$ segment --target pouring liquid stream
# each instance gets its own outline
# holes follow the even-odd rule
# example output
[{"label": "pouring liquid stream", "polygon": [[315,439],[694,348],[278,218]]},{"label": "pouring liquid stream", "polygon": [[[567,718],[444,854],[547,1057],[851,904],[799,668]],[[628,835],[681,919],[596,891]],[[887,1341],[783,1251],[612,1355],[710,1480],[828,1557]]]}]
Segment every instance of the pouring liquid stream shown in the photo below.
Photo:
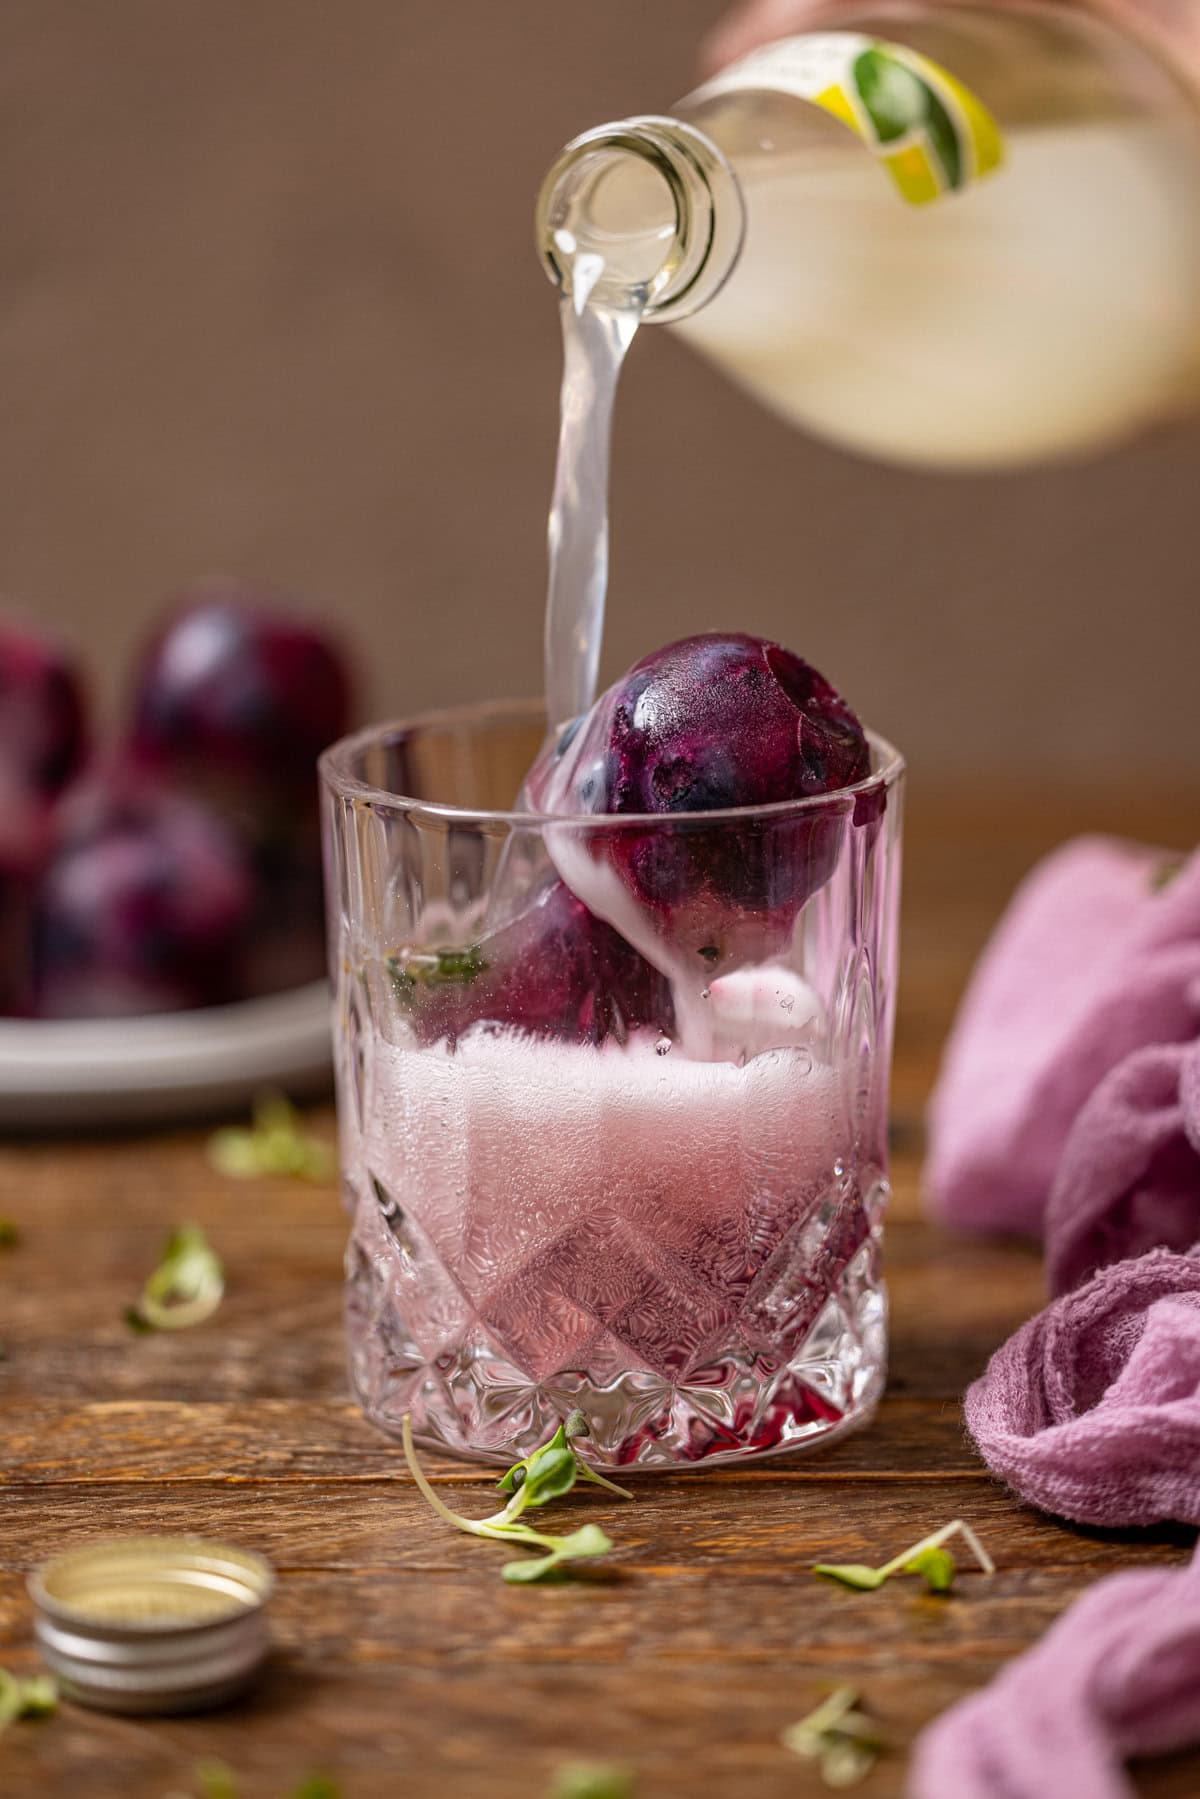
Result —
[{"label": "pouring liquid stream", "polygon": [[[549,731],[553,736],[569,721],[586,712],[595,698],[608,579],[608,492],[613,411],[621,367],[640,323],[644,302],[637,294],[619,309],[592,302],[591,295],[606,266],[599,252],[574,250],[571,262],[571,280],[560,301],[564,359],[556,472],[548,526],[549,577],[545,629],[545,680]],[[567,252],[573,240],[563,231],[559,246]]]},{"label": "pouring liquid stream", "polygon": [[[599,250],[579,248],[568,231],[557,237],[570,271],[560,299],[564,359],[556,472],[548,526],[549,575],[545,629],[545,673],[549,748],[571,722],[587,712],[595,700],[607,594],[609,555],[608,499],[613,411],[621,370],[648,301],[647,287],[632,281],[621,285],[619,300],[600,300],[594,291],[605,275],[614,273]],[[671,985],[679,1034],[693,1058],[707,1060],[714,1053],[704,987],[656,930],[610,868],[592,858],[569,825],[546,830],[547,845],[561,877],[594,914],[614,926]],[[557,798],[552,781],[542,803],[553,813]]]}]

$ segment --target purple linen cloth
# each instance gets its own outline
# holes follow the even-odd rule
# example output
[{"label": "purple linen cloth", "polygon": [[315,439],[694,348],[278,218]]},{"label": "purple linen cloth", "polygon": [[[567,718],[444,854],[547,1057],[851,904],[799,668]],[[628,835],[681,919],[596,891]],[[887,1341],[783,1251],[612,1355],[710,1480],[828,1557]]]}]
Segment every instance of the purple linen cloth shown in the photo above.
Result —
[{"label": "purple linen cloth", "polygon": [[948,1222],[967,1227],[1038,1233],[1069,1134],[1083,1105],[1111,1069],[1145,1046],[1177,1043],[1200,1036],[1200,852],[1162,885],[1160,876],[1171,860],[1167,853],[1094,836],[1069,843],[1035,869],[1018,891],[979,963],[951,1034],[930,1108],[930,1149],[925,1174],[930,1209]]},{"label": "purple linen cloth", "polygon": [[1108,1268],[1034,1317],[994,1354],[984,1375],[968,1390],[963,1407],[967,1425],[990,1469],[1029,1503],[1068,1519],[1104,1526],[1142,1526],[1168,1520],[1200,1525],[1200,1255],[1155,1251]]},{"label": "purple linen cloth", "polygon": [[1045,1223],[1046,1267],[1051,1292],[1058,1295],[1080,1285],[1099,1269],[1159,1246],[1183,1252],[1200,1242],[1200,1042],[1154,1046],[1132,1052],[1102,1080],[1081,1111],[1069,1135],[1050,1196]]},{"label": "purple linen cloth", "polygon": [[950,1709],[925,1730],[916,1746],[908,1784],[909,1799],[1124,1799],[1134,1796],[1120,1764],[1130,1756],[1168,1752],[1200,1737],[1200,1550],[1185,1568],[1137,1570],[1110,1576],[1089,1589],[1034,1647],[1006,1667],[988,1687]]}]

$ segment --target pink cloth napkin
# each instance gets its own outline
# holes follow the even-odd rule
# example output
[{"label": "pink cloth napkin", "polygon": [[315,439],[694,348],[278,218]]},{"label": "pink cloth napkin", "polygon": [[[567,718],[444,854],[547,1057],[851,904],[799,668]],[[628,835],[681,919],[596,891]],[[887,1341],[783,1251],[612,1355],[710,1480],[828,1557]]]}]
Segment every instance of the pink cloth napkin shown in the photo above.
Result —
[{"label": "pink cloth napkin", "polygon": [[[1200,1242],[1200,1039],[1190,1044],[1152,1046],[1132,1052],[1101,1081],[1083,1107],[1068,1136],[1050,1196],[1045,1223],[1046,1268],[1051,1293],[1062,1294],[1080,1285],[1099,1269],[1159,1246],[1183,1252]],[[1193,997],[1200,1013],[1199,991]]]},{"label": "pink cloth napkin", "polygon": [[1103,838],[1083,838],[1062,847],[1024,881],[977,967],[953,1030],[931,1105],[926,1185],[931,1209],[945,1221],[972,1228],[1038,1233],[1069,1136],[1083,1106],[1106,1075],[1138,1049],[1187,1041],[1200,1035],[1200,852],[1162,885],[1168,853]]},{"label": "pink cloth napkin", "polygon": [[1200,1525],[1200,1254],[1179,1255],[1159,1249],[1104,1270],[1084,1286],[1054,1302],[1025,1325],[994,1354],[984,1375],[969,1388],[964,1404],[966,1423],[989,1467],[1028,1502],[1056,1515],[1103,1526],[1142,1526],[1170,1520]]},{"label": "pink cloth napkin", "polygon": [[1143,1569],[1110,1576],[1087,1591],[1033,1648],[1009,1665],[989,1686],[944,1714],[919,1738],[909,1776],[909,1799],[1132,1799],[1133,1791],[1120,1766],[1130,1756],[1168,1752],[1200,1737],[1200,1550],[1183,1569]]},{"label": "pink cloth napkin", "polygon": [[[1174,1520],[1200,1525],[1200,851],[1163,884],[1166,855],[1102,839],[1083,839],[1052,856],[1023,885],[979,964],[951,1038],[932,1107],[928,1187],[932,1209],[956,1225],[1044,1233],[1052,1302],[999,1349],[964,1401],[965,1420],[990,1468],[1032,1505],[1081,1522],[1121,1528]],[[1122,1760],[1179,1746],[1200,1737],[1200,1549],[1188,1570],[1141,1570],[1097,1582],[1040,1642],[985,1688],[938,1719],[918,1740],[908,1789],[913,1799],[1036,1799],[1059,1793],[1086,1799],[1131,1799]]]}]

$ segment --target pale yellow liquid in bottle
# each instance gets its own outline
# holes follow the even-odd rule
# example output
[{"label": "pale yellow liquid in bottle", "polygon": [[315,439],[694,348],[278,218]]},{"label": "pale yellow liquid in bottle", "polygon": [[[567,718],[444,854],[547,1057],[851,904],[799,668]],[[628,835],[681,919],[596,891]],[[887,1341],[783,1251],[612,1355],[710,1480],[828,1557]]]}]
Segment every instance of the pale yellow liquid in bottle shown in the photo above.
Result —
[{"label": "pale yellow liquid in bottle", "polygon": [[[1004,465],[1088,451],[1196,402],[1200,389],[1200,188],[1169,129],[1150,118],[1067,118],[1007,131],[1005,168],[968,191],[921,209],[901,204],[885,174],[849,136],[838,144],[832,120],[824,142],[790,158],[768,150],[736,161],[748,213],[740,265],[714,301],[674,327],[774,411],[843,445],[902,461],[960,467]],[[771,144],[771,106],[764,106],[756,123]],[[776,99],[773,110],[785,114],[800,102]]]}]

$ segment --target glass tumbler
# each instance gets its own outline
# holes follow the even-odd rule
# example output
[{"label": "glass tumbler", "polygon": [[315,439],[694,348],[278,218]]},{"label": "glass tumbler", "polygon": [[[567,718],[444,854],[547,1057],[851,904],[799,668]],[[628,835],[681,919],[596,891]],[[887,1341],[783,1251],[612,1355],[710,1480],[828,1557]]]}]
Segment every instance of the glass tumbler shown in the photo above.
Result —
[{"label": "glass tumbler", "polygon": [[321,759],[341,1158],[350,1224],[347,1316],[351,1377],[367,1416],[394,1433],[407,1413],[424,1445],[504,1463],[533,1451],[577,1407],[590,1422],[589,1454],[601,1465],[632,1467],[728,1461],[824,1440],[867,1416],[885,1380],[886,1313],[879,1246],[887,1186],[887,1096],[894,1005],[903,760],[872,736],[872,774],[857,786],[796,802],[710,813],[575,818],[510,810],[541,741],[545,717],[531,704],[493,704],[369,730],[335,746]]}]

